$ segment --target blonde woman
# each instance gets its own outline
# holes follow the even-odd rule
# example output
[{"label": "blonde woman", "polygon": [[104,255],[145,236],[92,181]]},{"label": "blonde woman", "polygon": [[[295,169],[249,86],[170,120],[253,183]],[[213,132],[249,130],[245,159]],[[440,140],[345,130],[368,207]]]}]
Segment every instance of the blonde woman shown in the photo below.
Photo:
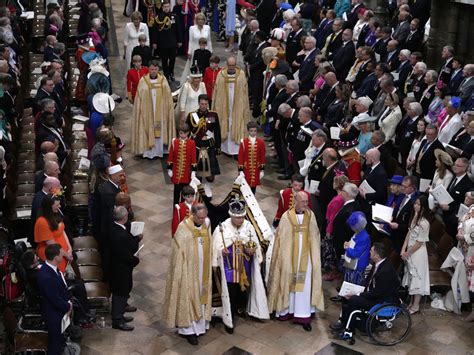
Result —
[{"label": "blonde woman", "polygon": [[213,49],[212,50],[211,31],[210,26],[205,24],[207,19],[203,13],[198,13],[195,17],[195,25],[191,26],[189,29],[188,57],[193,64],[193,55],[195,50],[200,48],[199,45],[199,39],[204,37],[207,41],[206,49],[212,53]]},{"label": "blonde woman", "polygon": [[124,57],[127,69],[128,70],[131,62],[132,52],[135,47],[139,45],[139,36],[143,33],[146,37],[146,45],[149,46],[150,44],[148,26],[142,22],[143,18],[140,12],[137,11],[132,13],[131,17],[131,21],[125,25],[124,32]]},{"label": "blonde woman", "polygon": [[380,128],[384,133],[386,138],[385,139],[386,142],[390,141],[394,137],[396,128],[398,124],[402,118],[402,113],[399,104],[399,98],[397,94],[393,93],[389,93],[386,97],[384,104],[386,108],[385,110],[379,119],[379,124]]}]

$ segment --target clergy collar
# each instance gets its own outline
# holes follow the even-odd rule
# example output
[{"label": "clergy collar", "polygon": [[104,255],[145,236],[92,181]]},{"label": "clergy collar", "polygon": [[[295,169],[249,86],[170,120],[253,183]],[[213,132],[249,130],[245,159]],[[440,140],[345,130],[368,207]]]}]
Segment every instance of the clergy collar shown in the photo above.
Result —
[{"label": "clergy collar", "polygon": [[116,188],[119,188],[118,185],[109,178],[108,181],[113,184]]},{"label": "clergy collar", "polygon": [[126,228],[123,224],[117,223],[119,222],[114,221],[115,224],[121,227],[125,230],[126,230]]},{"label": "clergy collar", "polygon": [[344,206],[350,203],[356,201],[353,199],[351,199],[347,201],[344,203]]}]

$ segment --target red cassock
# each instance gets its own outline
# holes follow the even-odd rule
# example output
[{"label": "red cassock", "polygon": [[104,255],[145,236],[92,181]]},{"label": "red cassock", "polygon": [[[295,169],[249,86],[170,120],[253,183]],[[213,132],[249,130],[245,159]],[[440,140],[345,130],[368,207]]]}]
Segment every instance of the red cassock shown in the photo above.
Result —
[{"label": "red cassock", "polygon": [[173,237],[181,221],[190,216],[190,210],[187,204],[184,201],[179,204],[175,205],[173,210],[172,229],[172,235]]},{"label": "red cassock", "polygon": [[173,173],[172,180],[171,178],[173,184],[189,184],[191,180],[191,171],[195,171],[196,167],[196,149],[195,142],[191,139],[182,140],[178,138],[174,138],[171,145],[170,144],[168,159],[168,169],[172,169]]},{"label": "red cassock", "polygon": [[238,158],[238,167],[239,171],[243,171],[245,175],[246,180],[250,187],[255,187],[260,185],[260,171],[263,171],[265,167],[265,144],[262,139],[257,137],[254,144],[252,144],[250,139],[246,138],[242,140],[239,147]]},{"label": "red cassock", "polygon": [[208,67],[204,70],[203,81],[204,83],[206,88],[206,92],[209,99],[210,100],[212,100],[213,91],[218,73],[220,72],[221,68],[219,67],[215,70],[214,70],[209,67]]},{"label": "red cassock", "polygon": [[342,156],[341,160],[343,161],[346,167],[348,177],[350,182],[355,184],[359,186],[361,182],[361,170],[362,168],[360,160],[360,155],[355,151],[352,152],[344,156]]},{"label": "red cassock", "polygon": [[[295,204],[294,197],[293,189],[291,187],[283,190],[280,190],[280,196],[278,204],[278,208],[275,216],[275,220],[280,220],[282,215],[288,210],[291,208],[293,208]],[[308,200],[308,206],[310,209],[312,208],[311,204],[310,195],[307,191],[303,191],[307,194]]]},{"label": "red cassock", "polygon": [[136,94],[137,89],[140,79],[149,72],[148,67],[142,66],[140,70],[138,70],[134,68],[128,70],[127,77],[127,95],[129,99],[134,99]]}]

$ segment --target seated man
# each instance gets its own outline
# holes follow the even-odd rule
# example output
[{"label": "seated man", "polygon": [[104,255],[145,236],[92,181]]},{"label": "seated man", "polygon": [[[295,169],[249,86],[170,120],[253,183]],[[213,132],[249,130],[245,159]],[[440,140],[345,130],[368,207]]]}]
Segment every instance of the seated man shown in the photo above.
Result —
[{"label": "seated man", "polygon": [[[377,242],[373,244],[370,253],[370,258],[374,265],[371,273],[366,284],[365,291],[357,295],[347,295],[343,301],[341,314],[339,320],[334,324],[330,325],[331,330],[339,331],[345,329],[352,335],[356,326],[355,317],[352,318],[350,323],[348,324],[349,317],[354,310],[363,310],[367,311],[376,305],[384,302],[395,303],[399,303],[398,290],[400,286],[400,281],[396,271],[388,258],[388,251],[383,242]],[[340,332],[338,337],[342,338],[346,335]]]}]

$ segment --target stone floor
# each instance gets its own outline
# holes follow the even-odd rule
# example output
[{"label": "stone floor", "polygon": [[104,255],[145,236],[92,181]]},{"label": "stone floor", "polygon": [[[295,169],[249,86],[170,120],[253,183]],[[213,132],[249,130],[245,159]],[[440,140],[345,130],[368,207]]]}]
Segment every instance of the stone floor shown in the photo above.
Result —
[{"label": "stone floor", "polygon": [[[222,324],[218,324],[199,339],[199,346],[193,347],[172,330],[166,329],[161,321],[162,308],[170,247],[170,227],[172,215],[172,194],[173,186],[164,172],[161,160],[143,160],[125,153],[125,168],[137,220],[146,221],[144,247],[140,255],[140,262],[134,273],[134,288],[132,292],[130,303],[138,307],[133,324],[136,329],[132,332],[123,332],[111,329],[101,329],[85,330],[81,346],[85,355],[108,354],[166,354],[187,353],[208,354],[239,353],[236,347],[243,351],[258,354],[313,354],[320,351],[325,354],[350,352],[335,350],[330,346],[331,342],[346,346],[343,342],[334,340],[327,326],[338,317],[339,306],[328,299],[336,293],[334,285],[325,282],[326,311],[316,316],[311,333],[305,332],[300,326],[274,321],[259,322],[238,319],[234,335],[227,335]],[[428,304],[422,314],[413,316],[412,332],[403,344],[388,348],[372,345],[366,337],[358,337],[352,349],[364,353],[376,352],[380,354],[472,354],[474,347],[474,323],[464,323],[460,317],[436,311],[430,308]],[[268,220],[272,220],[276,209],[278,190],[286,185],[276,180],[277,174],[267,169],[262,188],[258,187],[257,198]],[[223,174],[217,177],[214,189],[215,201],[220,201],[229,191],[237,172],[235,161],[221,155],[219,159]],[[132,107],[124,101],[115,109],[116,131],[125,143],[129,143],[129,130]],[[124,96],[126,66],[120,56],[110,57],[111,73],[115,92]],[[123,54],[122,29],[128,19],[122,16],[123,3],[115,0],[110,10],[113,14],[119,51]],[[178,58],[175,75],[178,79],[184,64],[183,58]],[[214,44],[217,54],[223,58],[227,56],[219,42]]]}]

